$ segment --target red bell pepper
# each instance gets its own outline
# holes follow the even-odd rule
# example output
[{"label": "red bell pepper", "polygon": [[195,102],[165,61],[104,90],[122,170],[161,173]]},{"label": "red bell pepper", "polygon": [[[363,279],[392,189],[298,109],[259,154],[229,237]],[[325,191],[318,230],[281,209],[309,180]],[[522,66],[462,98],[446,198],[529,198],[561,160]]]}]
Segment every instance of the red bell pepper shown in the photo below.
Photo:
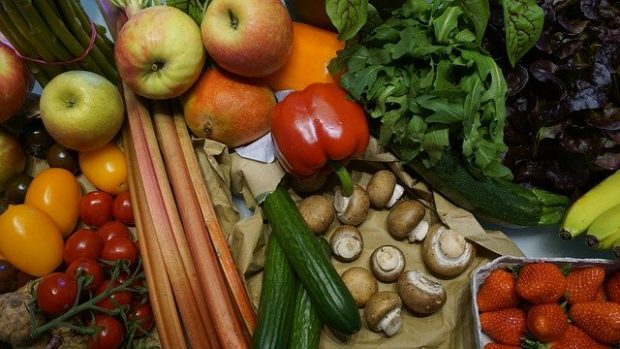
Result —
[{"label": "red bell pepper", "polygon": [[353,186],[344,165],[352,157],[360,155],[365,151],[369,141],[369,128],[365,113],[362,107],[348,97],[346,92],[334,83],[313,83],[303,90],[293,92],[275,106],[272,112],[271,131],[276,150],[276,156],[287,172],[299,178],[310,179],[334,170],[341,181],[343,195],[349,195],[352,191]]}]

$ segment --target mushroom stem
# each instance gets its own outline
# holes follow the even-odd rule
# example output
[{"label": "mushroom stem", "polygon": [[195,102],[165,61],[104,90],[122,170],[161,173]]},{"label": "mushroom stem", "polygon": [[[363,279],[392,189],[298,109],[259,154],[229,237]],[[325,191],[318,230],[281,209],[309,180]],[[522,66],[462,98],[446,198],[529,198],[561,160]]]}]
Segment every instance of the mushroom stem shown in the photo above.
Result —
[{"label": "mushroom stem", "polygon": [[429,225],[427,221],[423,220],[416,225],[416,227],[409,233],[408,238],[410,242],[423,241],[425,238],[427,234],[429,229]]},{"label": "mushroom stem", "polygon": [[402,326],[403,321],[401,314],[401,310],[400,308],[394,309],[385,315],[380,321],[378,325],[378,329],[384,332],[386,336],[391,337],[399,331]]},{"label": "mushroom stem", "polygon": [[341,191],[343,196],[348,197],[353,193],[353,184],[352,180],[348,171],[342,163],[343,162],[330,160],[328,163],[337,176],[340,182],[342,189]]},{"label": "mushroom stem", "polygon": [[395,184],[395,186],[391,196],[386,205],[387,209],[393,207],[396,203],[402,196],[404,193],[404,187],[399,184]]}]

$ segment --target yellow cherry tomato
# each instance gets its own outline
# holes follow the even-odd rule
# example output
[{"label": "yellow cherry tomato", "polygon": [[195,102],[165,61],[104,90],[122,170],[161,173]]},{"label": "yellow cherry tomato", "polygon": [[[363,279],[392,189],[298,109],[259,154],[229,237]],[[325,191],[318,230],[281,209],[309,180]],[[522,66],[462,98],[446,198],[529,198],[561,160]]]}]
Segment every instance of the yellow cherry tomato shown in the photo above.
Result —
[{"label": "yellow cherry tomato", "polygon": [[57,225],[64,238],[72,233],[79,219],[79,207],[81,196],[81,192],[80,185],[76,177],[68,170],[61,168],[48,168],[38,173],[31,182],[26,192],[24,203],[36,207],[48,214]]},{"label": "yellow cherry tomato", "polygon": [[24,204],[10,206],[0,217],[0,252],[8,262],[27,274],[38,277],[48,274],[56,269],[63,261],[63,237],[59,229],[50,216],[38,208]]},{"label": "yellow cherry tomato", "polygon": [[114,143],[110,143],[102,147],[91,151],[78,152],[78,157],[79,167],[86,178],[96,187],[100,190],[116,195],[124,191],[128,190],[128,173],[126,160],[123,151]]}]

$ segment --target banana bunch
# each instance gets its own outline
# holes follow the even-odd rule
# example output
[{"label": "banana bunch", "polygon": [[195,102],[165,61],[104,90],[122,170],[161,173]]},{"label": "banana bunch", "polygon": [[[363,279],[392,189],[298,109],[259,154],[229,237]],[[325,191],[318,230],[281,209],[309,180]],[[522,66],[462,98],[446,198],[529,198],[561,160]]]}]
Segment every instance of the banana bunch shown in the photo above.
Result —
[{"label": "banana bunch", "polygon": [[568,240],[584,233],[586,234],[586,244],[590,247],[608,250],[618,246],[617,251],[620,256],[620,169],[587,192],[573,203],[566,212],[561,227],[560,235],[562,239]]}]

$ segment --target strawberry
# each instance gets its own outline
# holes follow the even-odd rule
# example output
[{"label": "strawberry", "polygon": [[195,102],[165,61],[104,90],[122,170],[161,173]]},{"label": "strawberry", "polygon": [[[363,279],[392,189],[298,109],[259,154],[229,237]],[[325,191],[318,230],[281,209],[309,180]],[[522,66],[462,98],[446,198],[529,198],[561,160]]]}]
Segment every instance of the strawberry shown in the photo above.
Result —
[{"label": "strawberry", "polygon": [[526,316],[524,310],[517,308],[510,308],[501,310],[488,312],[484,312],[480,314],[480,320],[481,330],[486,334],[494,341],[503,344],[520,345],[521,341],[521,337],[525,334],[526,328]]},{"label": "strawberry", "polygon": [[556,303],[550,303],[546,304],[540,304],[532,306],[527,313],[527,330],[537,339],[544,342],[551,342],[559,339],[563,336],[568,324],[568,318],[561,306]]},{"label": "strawberry", "polygon": [[538,262],[524,265],[520,270],[516,282],[516,291],[518,295],[527,300],[533,304],[552,303],[557,302],[562,296],[566,289],[566,279],[559,267],[552,263],[546,262]]},{"label": "strawberry", "polygon": [[481,312],[492,311],[516,307],[519,301],[518,296],[515,290],[515,279],[513,275],[510,271],[503,269],[496,269],[491,271],[481,286],[478,292],[476,301]]},{"label": "strawberry", "polygon": [[562,338],[556,341],[548,343],[543,343],[534,341],[526,340],[522,348],[531,349],[608,349],[611,347],[599,343],[582,330],[575,325],[569,324],[566,329]]},{"label": "strawberry", "polygon": [[569,304],[573,304],[592,301],[596,300],[598,291],[603,283],[605,278],[605,269],[600,266],[594,266],[574,269],[566,276],[567,285],[566,290],[564,295]]},{"label": "strawberry", "polygon": [[586,302],[572,305],[569,312],[571,318],[573,322],[593,338],[601,342],[609,344],[617,344],[620,340],[620,304],[613,302]]},{"label": "strawberry", "polygon": [[510,345],[505,344],[493,343],[489,343],[484,346],[484,349],[519,349],[522,347],[518,346]]},{"label": "strawberry", "polygon": [[614,272],[607,282],[606,285],[606,291],[608,300],[611,301],[615,302],[620,303],[620,270]]},{"label": "strawberry", "polygon": [[601,302],[607,301],[607,295],[604,287],[602,285],[597,292],[597,295],[594,301]]}]

